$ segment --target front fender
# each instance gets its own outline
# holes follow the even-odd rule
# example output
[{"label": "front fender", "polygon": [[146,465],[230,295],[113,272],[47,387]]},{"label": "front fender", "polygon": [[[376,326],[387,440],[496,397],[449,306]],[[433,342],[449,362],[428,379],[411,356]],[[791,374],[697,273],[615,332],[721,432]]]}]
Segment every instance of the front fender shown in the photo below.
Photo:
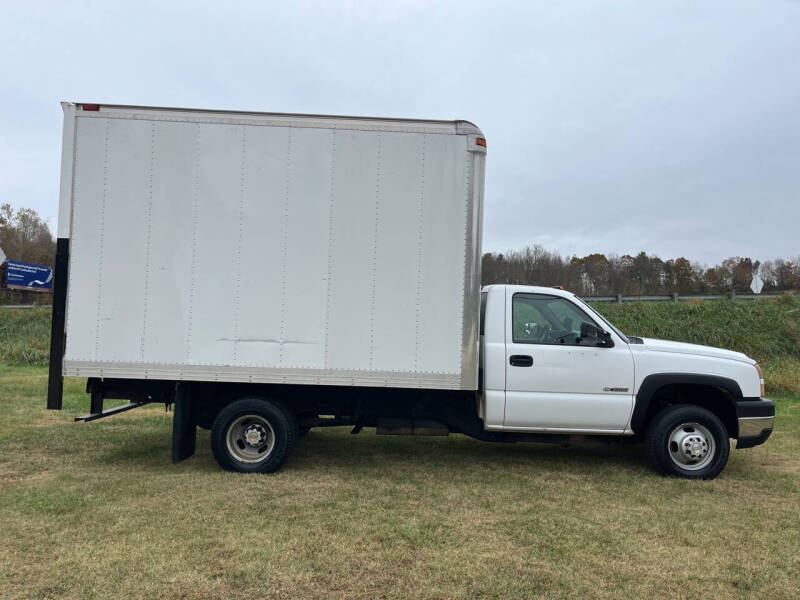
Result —
[{"label": "front fender", "polygon": [[712,386],[727,393],[735,410],[735,402],[742,399],[742,391],[740,385],[733,379],[714,375],[682,373],[660,373],[648,375],[643,380],[636,395],[636,400],[633,412],[631,416],[630,429],[637,434],[644,433],[648,411],[651,402],[657,391],[667,385],[683,384]]}]

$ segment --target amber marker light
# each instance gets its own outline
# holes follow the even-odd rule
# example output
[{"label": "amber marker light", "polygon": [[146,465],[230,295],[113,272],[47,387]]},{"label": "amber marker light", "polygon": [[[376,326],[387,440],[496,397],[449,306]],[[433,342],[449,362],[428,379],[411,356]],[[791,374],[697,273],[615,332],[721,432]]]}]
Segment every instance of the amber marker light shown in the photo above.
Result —
[{"label": "amber marker light", "polygon": [[759,379],[760,383],[760,395],[764,398],[765,392],[765,381],[762,369],[758,363],[755,363],[755,368],[758,374]]}]

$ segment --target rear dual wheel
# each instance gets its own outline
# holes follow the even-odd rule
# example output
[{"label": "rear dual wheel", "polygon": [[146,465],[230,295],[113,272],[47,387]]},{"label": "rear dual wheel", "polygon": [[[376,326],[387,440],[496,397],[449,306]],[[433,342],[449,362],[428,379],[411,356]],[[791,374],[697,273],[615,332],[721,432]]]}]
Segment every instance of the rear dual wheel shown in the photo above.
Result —
[{"label": "rear dual wheel", "polygon": [[231,471],[269,473],[278,470],[294,449],[299,433],[297,421],[294,414],[282,404],[270,400],[255,398],[244,398],[233,402],[220,411],[213,424],[211,434],[211,443],[212,451],[218,463],[224,468]]},{"label": "rear dual wheel", "polygon": [[727,430],[718,417],[711,412],[699,406],[684,404],[667,407],[655,416],[645,435],[645,450],[649,462],[659,473],[695,479],[713,479],[723,470],[728,460],[730,444]]}]

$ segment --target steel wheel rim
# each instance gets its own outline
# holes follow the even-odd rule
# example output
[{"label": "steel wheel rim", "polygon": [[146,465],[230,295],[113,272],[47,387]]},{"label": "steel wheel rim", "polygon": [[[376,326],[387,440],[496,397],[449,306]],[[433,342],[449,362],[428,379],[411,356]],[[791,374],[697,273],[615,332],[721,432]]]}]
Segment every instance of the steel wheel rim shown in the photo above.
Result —
[{"label": "steel wheel rim", "polygon": [[273,451],[275,444],[275,433],[269,421],[259,415],[249,414],[238,417],[229,425],[226,435],[226,443],[229,454],[238,461],[246,463],[257,463],[267,459]]},{"label": "steel wheel rim", "polygon": [[711,463],[715,455],[715,443],[713,435],[705,426],[695,422],[687,422],[679,425],[672,430],[667,443],[669,455],[674,464],[683,469],[693,471],[701,469]]}]

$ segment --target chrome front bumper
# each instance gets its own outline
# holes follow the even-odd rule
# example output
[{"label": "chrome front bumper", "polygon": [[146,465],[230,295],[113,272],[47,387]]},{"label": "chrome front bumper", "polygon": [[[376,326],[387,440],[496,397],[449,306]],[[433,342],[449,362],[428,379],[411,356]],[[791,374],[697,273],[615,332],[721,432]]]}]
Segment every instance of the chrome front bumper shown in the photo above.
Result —
[{"label": "chrome front bumper", "polygon": [[771,400],[764,398],[753,398],[751,399],[742,399],[736,403],[738,424],[737,449],[747,448],[762,444],[769,438],[773,431],[774,424],[775,406]]},{"label": "chrome front bumper", "polygon": [[756,437],[761,435],[765,429],[773,430],[774,416],[768,416],[766,417],[743,417],[738,419],[739,437]]}]

